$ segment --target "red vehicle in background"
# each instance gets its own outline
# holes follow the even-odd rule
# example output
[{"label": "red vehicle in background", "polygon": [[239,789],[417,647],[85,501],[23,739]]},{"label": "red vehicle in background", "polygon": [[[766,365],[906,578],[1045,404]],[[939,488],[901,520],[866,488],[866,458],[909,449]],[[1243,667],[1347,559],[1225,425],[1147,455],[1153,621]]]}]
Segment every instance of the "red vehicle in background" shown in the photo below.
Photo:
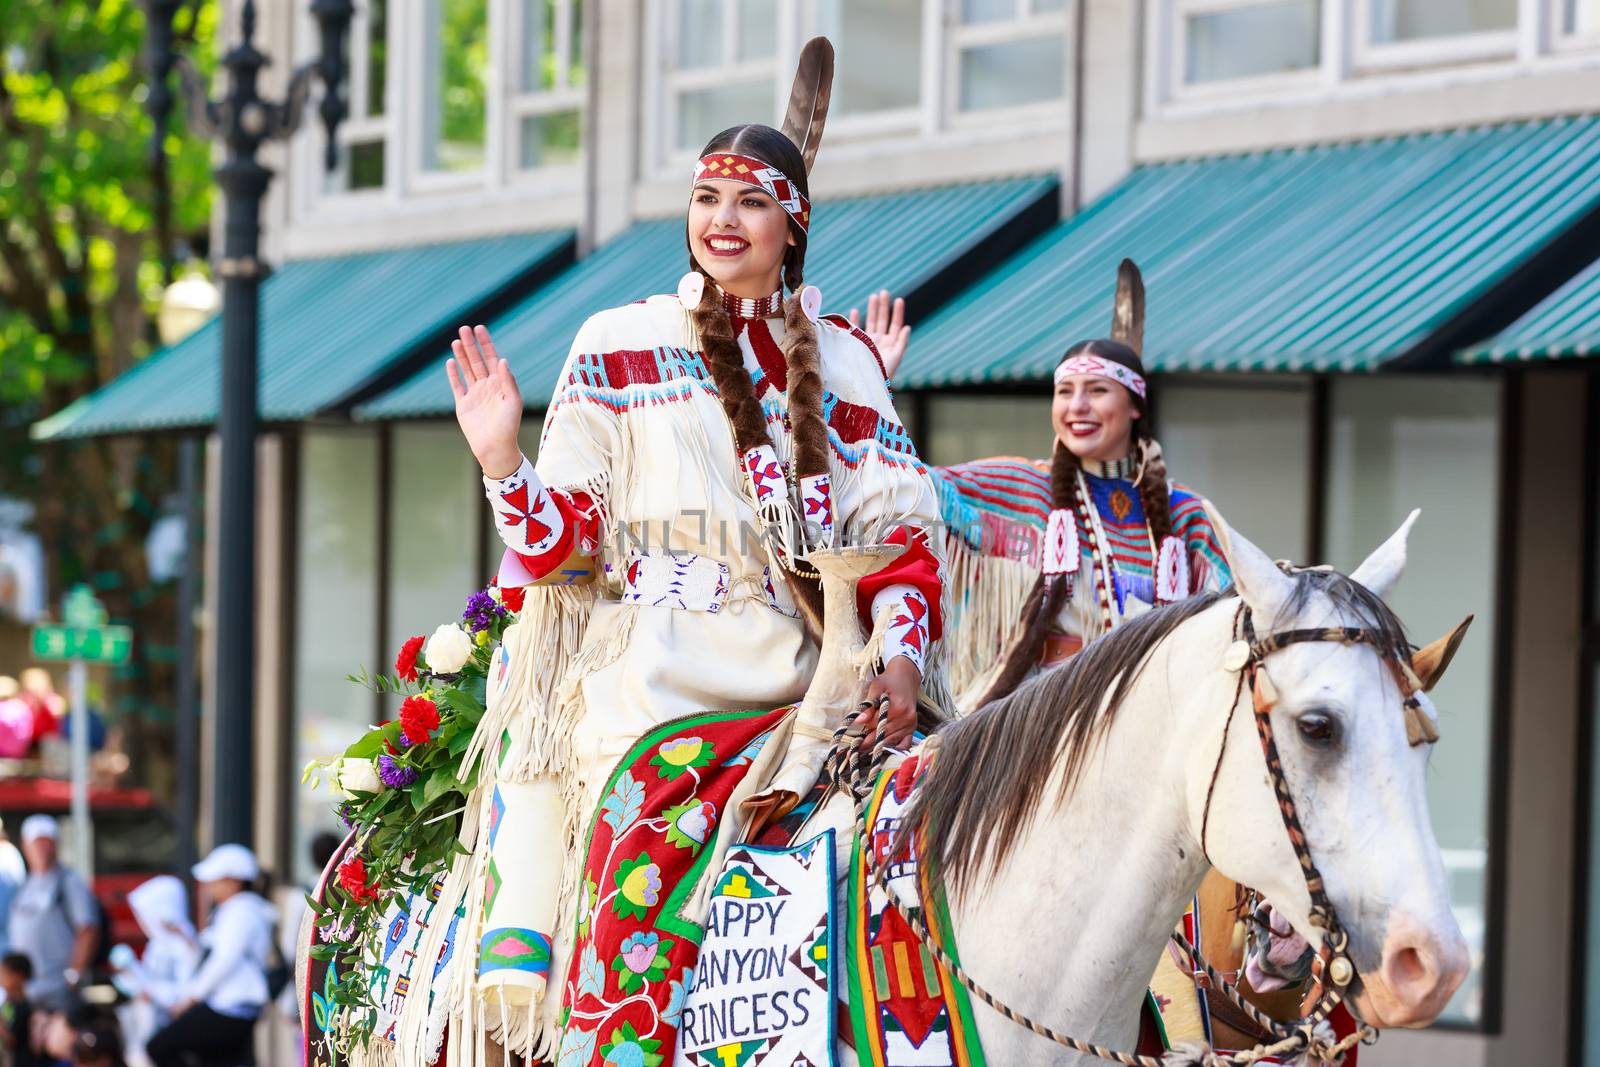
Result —
[{"label": "red vehicle in background", "polygon": [[[141,788],[91,788],[89,795],[95,868],[92,890],[109,919],[112,943],[125,942],[140,952],[146,940],[126,900],[128,891],[154,875],[177,873],[178,834],[174,822],[149,791]],[[0,778],[0,819],[10,840],[20,847],[20,827],[25,818],[38,812],[56,817],[60,824],[59,860],[69,866],[75,853],[71,817],[71,782],[47,778]]]}]

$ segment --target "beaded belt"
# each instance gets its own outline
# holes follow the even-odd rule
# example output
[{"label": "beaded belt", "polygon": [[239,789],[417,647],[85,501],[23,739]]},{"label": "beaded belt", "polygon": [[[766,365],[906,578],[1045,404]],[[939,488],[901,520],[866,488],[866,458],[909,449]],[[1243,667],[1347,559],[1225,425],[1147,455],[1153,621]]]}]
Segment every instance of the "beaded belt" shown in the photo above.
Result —
[{"label": "beaded belt", "polygon": [[760,573],[731,577],[728,565],[711,557],[690,553],[652,553],[630,555],[624,568],[622,602],[645,606],[662,606],[681,610],[716,613],[731,605],[747,601],[762,604],[788,617],[797,618],[798,613],[786,599],[780,600],[770,569],[764,567]]}]

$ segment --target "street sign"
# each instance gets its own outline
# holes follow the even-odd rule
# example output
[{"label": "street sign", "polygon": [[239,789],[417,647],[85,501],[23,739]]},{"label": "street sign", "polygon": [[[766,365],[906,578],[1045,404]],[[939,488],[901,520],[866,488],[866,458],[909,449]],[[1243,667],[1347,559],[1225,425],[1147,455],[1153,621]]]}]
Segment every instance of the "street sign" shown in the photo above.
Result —
[{"label": "street sign", "polygon": [[34,658],[46,661],[79,660],[96,663],[119,664],[126,662],[131,651],[132,631],[130,627],[119,625],[76,627],[44,624],[35,626],[32,632],[32,651]]},{"label": "street sign", "polygon": [[120,664],[126,662],[131,651],[132,631],[128,626],[107,624],[107,612],[88,586],[78,585],[65,594],[62,603],[63,625],[43,624],[34,627],[32,633],[32,653],[36,659],[52,661],[80,661],[98,663]]}]

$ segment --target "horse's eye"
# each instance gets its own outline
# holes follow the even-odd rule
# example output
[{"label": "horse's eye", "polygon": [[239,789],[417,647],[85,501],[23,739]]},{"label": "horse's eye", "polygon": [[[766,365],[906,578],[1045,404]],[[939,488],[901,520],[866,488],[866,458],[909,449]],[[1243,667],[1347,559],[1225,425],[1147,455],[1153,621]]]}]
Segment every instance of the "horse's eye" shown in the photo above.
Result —
[{"label": "horse's eye", "polygon": [[1309,744],[1319,747],[1330,747],[1337,739],[1337,721],[1332,715],[1322,711],[1307,711],[1297,718],[1297,727],[1301,735]]}]

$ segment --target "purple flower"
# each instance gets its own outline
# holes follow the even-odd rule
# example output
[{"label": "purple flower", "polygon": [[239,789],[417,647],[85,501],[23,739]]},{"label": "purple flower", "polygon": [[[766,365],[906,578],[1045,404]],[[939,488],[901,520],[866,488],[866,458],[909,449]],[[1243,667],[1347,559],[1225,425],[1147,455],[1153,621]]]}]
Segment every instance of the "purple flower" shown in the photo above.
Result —
[{"label": "purple flower", "polygon": [[503,607],[486,591],[479,591],[470,596],[462,616],[463,621],[471,632],[475,634],[489,629],[497,618],[503,618],[506,613]]},{"label": "purple flower", "polygon": [[400,763],[386,753],[379,756],[378,763],[378,772],[380,780],[390,788],[404,788],[414,784],[418,777],[418,773],[415,769]]}]

